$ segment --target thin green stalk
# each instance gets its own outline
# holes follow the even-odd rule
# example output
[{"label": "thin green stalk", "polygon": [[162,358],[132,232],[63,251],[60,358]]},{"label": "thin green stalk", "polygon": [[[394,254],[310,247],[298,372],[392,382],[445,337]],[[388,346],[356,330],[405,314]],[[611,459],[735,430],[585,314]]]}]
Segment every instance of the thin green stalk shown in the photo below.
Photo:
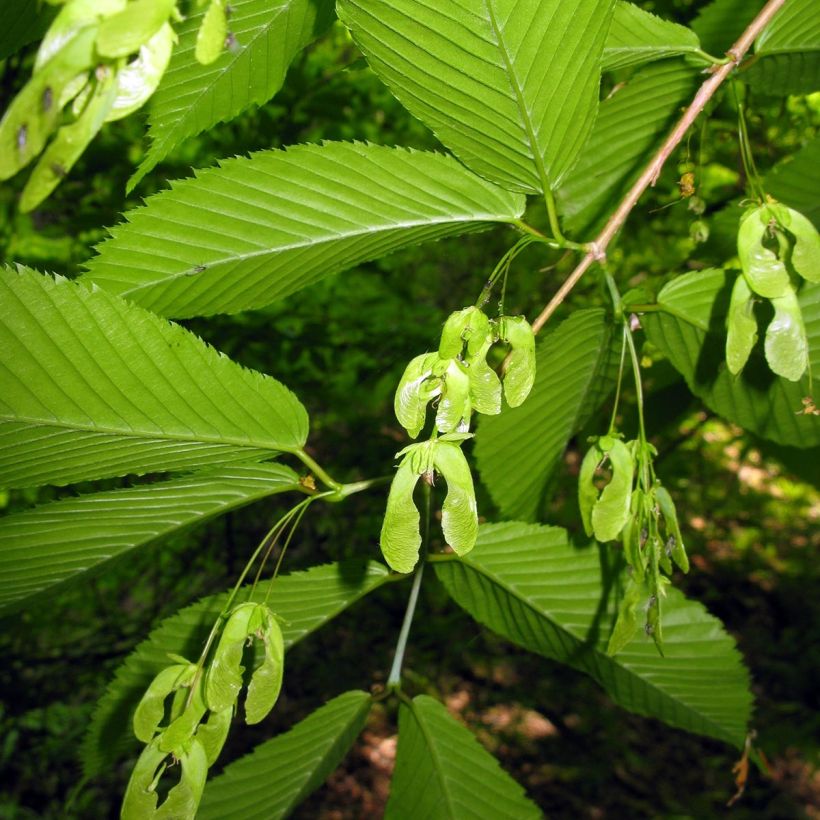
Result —
[{"label": "thin green stalk", "polygon": [[626,349],[626,337],[627,331],[624,323],[620,361],[612,413],[608,433],[611,435],[615,430],[615,425],[621,392],[624,369]]},{"label": "thin green stalk", "polygon": [[335,491],[339,491],[345,486],[334,480],[309,454],[302,449],[294,452],[294,453],[312,473],[318,477],[320,481]]},{"label": "thin green stalk", "polygon": [[421,556],[415,574],[396,648],[392,665],[387,682],[388,690],[400,690],[401,672],[408,639],[417,603],[426,560],[426,554],[429,543],[430,523],[432,500],[432,490],[429,484],[423,481],[424,499],[424,528],[422,536]]},{"label": "thin green stalk", "polygon": [[[298,528],[302,518],[307,510],[307,505],[299,511],[283,545],[277,560],[263,603],[267,605],[274,582],[277,578],[283,562],[284,557],[295,533]],[[265,563],[261,563],[257,576],[257,580],[263,568],[264,564]],[[257,582],[255,579],[254,588]]]}]

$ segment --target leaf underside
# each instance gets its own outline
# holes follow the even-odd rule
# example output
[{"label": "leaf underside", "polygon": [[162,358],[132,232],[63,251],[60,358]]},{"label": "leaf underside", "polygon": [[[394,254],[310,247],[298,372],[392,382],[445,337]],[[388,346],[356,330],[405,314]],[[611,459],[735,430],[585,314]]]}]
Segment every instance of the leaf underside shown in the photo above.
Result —
[{"label": "leaf underside", "polygon": [[333,699],[286,732],[257,746],[251,753],[233,762],[218,776],[207,783],[197,816],[198,820],[237,818],[237,820],[276,820],[287,816],[335,770],[364,726],[372,703],[370,694],[360,691],[350,691]]},{"label": "leaf underside", "polygon": [[[481,623],[523,647],[584,671],[600,683],[616,703],[631,711],[660,719],[675,727],[723,740],[740,748],[744,744],[752,703],[748,675],[732,639],[725,633],[719,621],[707,613],[701,604],[686,600],[680,592],[672,588],[663,602],[664,657],[660,657],[651,639],[641,632],[613,658],[605,652],[616,614],[618,579],[612,568],[615,552],[602,547],[573,548],[562,529],[515,523],[483,525],[475,550],[467,558],[435,563],[437,575],[453,598]],[[602,574],[601,557],[609,568]]]},{"label": "leaf underside", "polygon": [[535,386],[524,405],[514,409],[505,408],[499,416],[481,418],[478,428],[475,454],[482,481],[505,516],[532,520],[539,512],[545,487],[571,435],[581,428],[614,387],[620,347],[620,334],[614,341],[611,322],[602,309],[578,310],[538,344]]},{"label": "leaf underside", "polygon": [[58,584],[89,577],[84,573],[104,562],[226,512],[274,494],[299,489],[298,476],[290,468],[276,464],[254,464],[200,472],[188,477],[66,499],[0,518],[0,610]]},{"label": "leaf underside", "polygon": [[[122,727],[127,727],[132,713],[147,687],[159,671],[170,663],[168,653],[197,658],[214,622],[224,606],[228,596],[226,592],[202,599],[163,621],[120,665],[106,691],[97,704],[81,748],[81,756],[84,774],[90,778],[135,747],[137,741]],[[351,559],[340,563],[324,565],[278,577],[268,600],[271,609],[283,619],[282,628],[286,649],[313,632],[360,599],[389,580],[388,570],[380,563]],[[268,591],[269,582],[261,582],[250,599],[244,591],[237,600],[263,602]],[[257,653],[261,651],[261,644],[256,641]]]},{"label": "leaf underside", "polygon": [[238,44],[234,49],[226,48],[215,62],[205,67],[194,58],[197,35],[208,6],[192,13],[178,27],[179,41],[168,68],[151,102],[148,134],[152,142],[147,155],[129,182],[129,190],[188,137],[206,130],[219,122],[228,121],[252,105],[265,103],[275,95],[282,86],[289,64],[298,53],[329,26],[333,18],[333,0],[231,0],[230,30]]},{"label": "leaf underside", "polygon": [[526,797],[522,788],[500,766],[497,760],[483,748],[470,731],[449,714],[445,707],[429,696],[419,695],[410,704],[402,702],[399,709],[399,734],[395,769],[385,816],[386,820],[413,820],[417,818],[434,818],[438,820],[482,820],[486,818],[514,818],[518,820],[543,817],[541,811]]},{"label": "leaf underside", "polygon": [[486,227],[488,223],[513,221],[523,214],[525,198],[500,189],[466,170],[455,159],[440,154],[359,143],[328,143],[255,153],[252,157],[224,160],[219,167],[199,172],[195,178],[174,183],[172,189],[148,198],[146,206],[127,212],[128,222],[111,230],[112,237],[101,244],[81,281],[95,283],[157,313],[175,317],[229,313],[262,306],[293,293],[333,273],[414,244]]},{"label": "leaf underside", "polygon": [[434,131],[438,138],[470,168],[512,190],[538,194],[557,185],[574,162],[594,122],[598,103],[599,63],[610,24],[613,0],[534,0],[526,3],[504,0],[339,0],[339,14],[374,70],[406,108]]},{"label": "leaf underside", "polygon": [[[725,320],[735,273],[713,269],[679,276],[664,287],[657,298],[662,310],[643,315],[641,321],[650,341],[658,347],[684,377],[691,391],[716,413],[756,434],[781,444],[807,448],[820,445],[820,418],[802,413],[802,398],[810,394],[808,372],[796,383],[774,376],[766,364],[759,346],[753,352],[741,374],[732,377],[725,363]],[[807,284],[800,290],[799,299],[809,342],[810,370],[815,383],[820,376],[820,285]]]},{"label": "leaf underside", "polygon": [[307,414],[298,399],[276,379],[245,369],[205,344],[195,335],[109,293],[20,268],[0,270],[0,486],[21,487],[47,483],[62,484],[105,477],[196,468],[272,456],[278,451],[296,451],[305,443],[308,427]]}]

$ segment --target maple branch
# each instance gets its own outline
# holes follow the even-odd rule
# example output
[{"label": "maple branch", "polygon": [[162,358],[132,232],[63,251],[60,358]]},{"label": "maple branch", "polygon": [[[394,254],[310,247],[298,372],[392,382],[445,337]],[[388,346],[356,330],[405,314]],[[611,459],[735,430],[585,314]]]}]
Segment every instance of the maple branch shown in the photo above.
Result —
[{"label": "maple branch", "polygon": [[533,332],[538,332],[593,263],[605,260],[607,247],[624,223],[646,189],[655,184],[665,163],[716,91],[739,64],[754,41],[784,4],[786,0],[769,0],[761,11],[727,53],[728,61],[714,68],[709,78],[705,80],[679,121],[613,213],[600,233],[587,247],[588,251],[532,324]]}]

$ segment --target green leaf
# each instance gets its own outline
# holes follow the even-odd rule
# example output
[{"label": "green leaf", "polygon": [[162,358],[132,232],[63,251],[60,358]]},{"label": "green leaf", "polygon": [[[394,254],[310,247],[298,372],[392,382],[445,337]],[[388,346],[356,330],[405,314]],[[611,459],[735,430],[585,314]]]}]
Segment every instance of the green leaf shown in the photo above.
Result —
[{"label": "green leaf", "polygon": [[820,135],[806,144],[796,153],[776,165],[772,171],[765,177],[765,188],[768,193],[785,204],[799,211],[812,221],[815,227],[820,227],[820,198],[816,195],[820,187]]},{"label": "green leaf", "polygon": [[755,57],[741,76],[758,92],[771,95],[799,94],[810,93],[820,89],[820,17],[817,13],[816,0],[788,0],[755,42]]},{"label": "green leaf", "polygon": [[686,600],[678,590],[670,589],[664,601],[664,658],[659,656],[652,641],[642,633],[612,658],[605,653],[618,605],[613,567],[617,553],[602,547],[573,548],[562,529],[511,523],[481,526],[477,547],[466,559],[434,561],[437,575],[454,599],[481,623],[527,649],[584,671],[600,683],[616,703],[631,711],[660,719],[673,726],[722,740],[741,748],[745,740],[752,702],[748,674],[730,637],[700,603]]},{"label": "green leaf", "polygon": [[146,206],[127,212],[128,224],[112,229],[112,238],[102,244],[83,279],[100,285],[160,314],[180,317],[236,311],[266,305],[332,274],[405,246],[481,228],[492,222],[512,222],[524,212],[524,198],[499,189],[465,170],[455,159],[437,154],[357,143],[327,143],[257,153],[250,157],[225,160],[220,167],[199,172],[196,178],[177,182],[173,188],[148,199]]},{"label": "green leaf", "polygon": [[443,375],[444,381],[443,393],[439,401],[435,422],[437,430],[442,433],[464,432],[469,429],[469,424],[472,412],[470,379],[466,366],[457,360],[451,359]]},{"label": "green leaf", "polygon": [[755,54],[760,56],[807,51],[820,51],[820,21],[815,0],[786,0],[785,4],[775,15],[770,23],[759,36],[755,43]]},{"label": "green leaf", "polygon": [[318,709],[287,732],[257,746],[252,753],[227,766],[223,772],[206,785],[204,796],[197,816],[198,820],[275,820],[286,817],[332,773],[342,760],[365,724],[372,702],[369,693],[354,690],[340,695]]},{"label": "green leaf", "polygon": [[182,687],[190,687],[197,671],[196,665],[191,663],[171,665],[159,672],[147,689],[136,708],[132,721],[135,735],[142,743],[150,743],[165,715],[165,701],[168,696]]},{"label": "green leaf", "polygon": [[605,72],[684,54],[700,54],[700,44],[697,34],[685,26],[658,17],[632,3],[620,0],[616,4],[610,30],[604,47],[602,67]]},{"label": "green leaf", "polygon": [[816,283],[820,282],[820,235],[808,218],[798,211],[789,208],[787,211],[789,219],[787,227],[790,233],[794,236],[795,242],[791,257],[791,263],[798,274],[808,281]]},{"label": "green leaf", "polygon": [[525,3],[508,0],[441,0],[433,4],[417,0],[338,0],[339,14],[374,70],[409,111],[433,129],[438,138],[470,168],[512,190],[535,193],[556,187],[573,164],[593,124],[598,106],[599,66],[615,0],[535,0]]},{"label": "green leaf", "polygon": [[413,499],[413,493],[420,475],[415,468],[411,457],[407,455],[399,466],[391,484],[380,539],[381,551],[390,567],[398,572],[407,573],[412,571],[418,561],[421,538],[419,529],[420,515]]},{"label": "green leaf", "polygon": [[496,759],[482,747],[470,731],[449,714],[445,707],[428,696],[419,695],[409,704],[402,700],[399,710],[399,735],[395,769],[385,816],[386,820],[425,818],[432,820],[482,820],[486,818],[541,818],[543,813],[525,795],[523,788],[502,769]]},{"label": "green leaf", "polygon": [[[724,356],[725,320],[734,276],[716,268],[679,276],[666,285],[658,296],[659,311],[643,314],[641,321],[650,341],[658,347],[684,377],[690,389],[714,412],[756,434],[782,444],[807,448],[820,444],[820,418],[800,413],[802,398],[810,394],[808,372],[798,384],[773,376],[758,349],[753,352],[741,375],[734,378],[726,367]],[[810,367],[815,382],[820,376],[820,286],[808,283],[800,291],[799,298],[809,343]]]},{"label": "green leaf", "polygon": [[207,10],[194,11],[178,28],[180,40],[167,71],[153,99],[149,116],[149,134],[152,144],[140,167],[128,182],[129,190],[188,137],[209,129],[219,122],[230,120],[252,105],[266,103],[281,88],[288,68],[295,56],[329,26],[333,18],[333,2],[326,0],[231,0],[230,27],[238,45],[236,50],[225,49],[217,60],[205,67],[197,60],[195,54],[198,31]]},{"label": "green leaf", "polygon": [[749,64],[748,68],[739,75],[755,91],[756,95],[766,97],[782,97],[788,95],[800,95],[812,93],[820,89],[820,49],[809,52],[801,52],[778,54],[764,57]]},{"label": "green leaf", "polygon": [[413,358],[407,366],[401,378],[394,397],[394,411],[397,419],[408,432],[411,438],[416,438],[425,424],[427,405],[432,398],[441,393],[441,379],[431,380],[433,365],[439,361],[437,353],[425,353]]},{"label": "green leaf", "polygon": [[20,487],[46,483],[64,484],[88,479],[165,470],[179,470],[271,456],[276,451],[297,452],[305,442],[308,428],[307,412],[293,394],[274,379],[241,367],[205,344],[193,334],[107,292],[25,270],[2,269],[0,276],[0,486]]},{"label": "green leaf", "polygon": [[442,528],[446,542],[459,555],[464,555],[474,548],[478,530],[477,506],[471,472],[465,456],[459,445],[442,441],[437,443],[434,452],[434,462],[436,471],[440,473],[447,483],[447,494],[442,507]]},{"label": "green leaf", "polygon": [[537,351],[537,375],[533,389],[526,403],[519,408],[506,410],[499,416],[482,418],[478,426],[475,455],[480,474],[494,501],[506,515],[530,519],[537,515],[548,480],[571,435],[580,429],[614,387],[621,337],[614,343],[611,323],[602,309],[578,310],[538,344]]},{"label": "green leaf", "polygon": [[613,204],[622,197],[643,169],[647,157],[662,141],[679,115],[680,108],[693,94],[698,74],[680,60],[669,60],[643,69],[630,78],[622,87],[602,102],[597,120],[583,153],[556,193],[567,229],[584,236],[609,215]]},{"label": "green leaf", "polygon": [[129,488],[96,493],[54,502],[0,518],[0,610],[58,584],[89,577],[84,573],[106,561],[128,554],[131,550],[150,544],[221,514],[275,494],[300,489],[297,475],[289,468],[276,464],[256,464],[222,468],[198,473],[191,476]]},{"label": "green leaf", "polygon": [[[169,664],[169,652],[193,658],[198,656],[215,620],[223,610],[229,593],[225,592],[202,599],[163,621],[119,666],[107,690],[98,703],[82,746],[83,771],[90,778],[132,749],[135,742],[127,727],[131,713],[154,677]],[[366,595],[389,581],[391,577],[383,564],[355,559],[335,564],[329,564],[278,577],[271,592],[269,603],[283,620],[284,643],[287,648],[317,629]],[[250,600],[262,603],[267,595],[269,582],[262,582]],[[242,592],[240,600],[248,593]]]}]

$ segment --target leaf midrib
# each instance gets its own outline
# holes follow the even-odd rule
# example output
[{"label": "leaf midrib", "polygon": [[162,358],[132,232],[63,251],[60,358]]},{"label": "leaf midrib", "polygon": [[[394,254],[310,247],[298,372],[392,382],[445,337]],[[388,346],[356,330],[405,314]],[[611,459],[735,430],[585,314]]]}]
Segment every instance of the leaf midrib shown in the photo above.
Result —
[{"label": "leaf midrib", "polygon": [[[206,264],[206,270],[210,272],[218,268],[265,256],[273,257],[291,251],[317,247],[351,239],[416,228],[451,224],[472,223],[478,226],[482,223],[495,223],[514,224],[518,221],[516,217],[501,217],[487,214],[480,217],[453,217],[393,224],[375,230],[367,229],[334,234],[312,240],[268,247],[255,251],[227,256]],[[160,275],[156,278],[120,292],[123,297],[161,285],[166,285],[176,280],[190,275],[195,271],[197,266],[192,266],[172,274]],[[96,279],[93,264],[86,275],[93,281]],[[108,267],[129,267],[117,263],[105,262]],[[106,278],[103,273],[100,279]]]},{"label": "leaf midrib", "polygon": [[527,140],[530,150],[542,188],[542,192],[545,196],[551,189],[543,159],[539,149],[536,136],[523,95],[523,91],[519,84],[508,52],[505,45],[491,5],[492,0],[484,0],[484,4],[487,11],[492,30],[496,40],[498,50],[504,61],[509,82],[515,96],[518,110],[527,136]]},{"label": "leaf midrib", "polygon": [[132,428],[125,430],[116,427],[65,422],[50,419],[46,420],[20,415],[1,415],[0,423],[22,423],[32,427],[38,428],[42,427],[75,430],[79,432],[102,433],[123,438],[156,439],[188,442],[193,443],[215,443],[248,448],[264,449],[273,452],[285,452],[291,454],[298,454],[303,448],[276,444],[260,443],[248,438],[242,439],[231,436],[220,437],[206,434],[194,436],[187,436],[161,431],[157,432],[149,431],[137,431]]},{"label": "leaf midrib", "polygon": [[411,701],[408,705],[413,718],[419,727],[430,752],[436,777],[440,784],[444,797],[449,817],[457,820],[452,801],[452,796],[449,790],[446,786],[446,780],[444,776],[439,753],[432,736],[423,721],[418,714],[416,704]]},{"label": "leaf midrib", "polygon": [[[492,583],[500,587],[539,617],[545,617],[558,629],[578,644],[583,644],[582,640],[553,617],[551,613],[539,608],[526,596],[508,583],[500,581],[498,576],[464,558],[460,559],[456,556],[443,555],[439,560],[443,563],[452,562],[459,562],[485,577]],[[615,666],[627,673],[633,678],[656,693],[661,697],[676,704],[698,720],[712,727],[717,732],[717,736],[725,740],[730,733],[727,728],[706,717],[689,706],[674,698],[668,693],[658,688],[654,683],[643,678],[627,667],[617,663],[614,659],[593,648],[594,652],[605,662],[611,666]]]}]

